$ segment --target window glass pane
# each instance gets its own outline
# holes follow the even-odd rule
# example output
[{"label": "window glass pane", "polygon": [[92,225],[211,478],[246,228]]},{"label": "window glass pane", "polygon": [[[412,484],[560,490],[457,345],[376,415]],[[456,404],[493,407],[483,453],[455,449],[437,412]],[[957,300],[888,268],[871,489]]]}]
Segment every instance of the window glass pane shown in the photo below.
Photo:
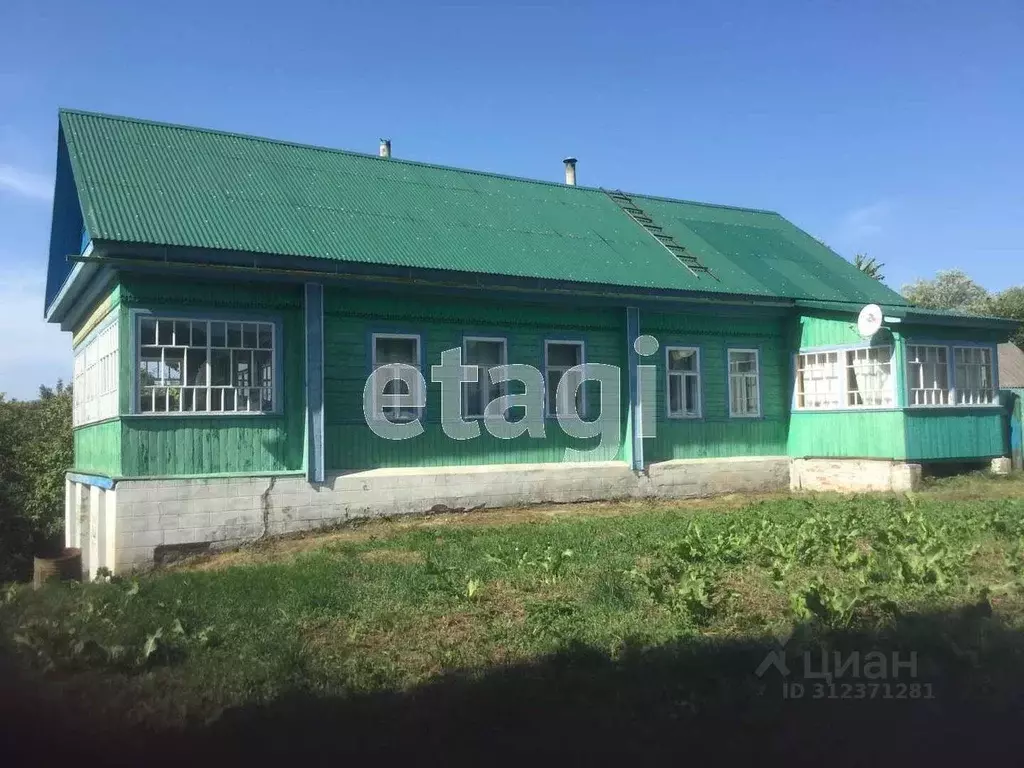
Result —
[{"label": "window glass pane", "polygon": [[207,323],[204,321],[196,321],[191,324],[192,347],[205,347],[207,344]]},{"label": "window glass pane", "polygon": [[236,392],[236,409],[241,412],[245,412],[250,410],[249,405],[249,389],[238,389]]},{"label": "window glass pane", "polygon": [[757,381],[755,377],[745,377],[747,412],[756,413],[758,406],[758,402]]},{"label": "window glass pane", "polygon": [[480,382],[469,382],[464,384],[463,414],[467,416],[482,416],[485,404],[481,404],[483,388]]},{"label": "window glass pane", "polygon": [[418,367],[417,340],[413,338],[376,337],[375,342],[375,360],[378,366],[389,363],[402,363]]},{"label": "window glass pane", "polygon": [[503,364],[503,357],[504,343],[497,341],[466,340],[466,363],[476,365],[489,367]]},{"label": "window glass pane", "polygon": [[259,324],[258,343],[260,349],[270,349],[272,345],[272,340],[273,336],[272,332],[273,326],[269,324]]},{"label": "window glass pane", "polygon": [[211,351],[211,384],[216,385],[226,385],[230,384],[231,372],[231,352],[227,350],[215,349]]},{"label": "window glass pane", "polygon": [[749,351],[729,351],[729,359],[730,371],[734,373],[741,373],[754,372],[756,369],[756,353]]},{"label": "window glass pane", "polygon": [[250,387],[252,384],[252,352],[248,351],[232,351],[234,378],[233,384],[237,387]]},{"label": "window glass pane", "polygon": [[223,401],[223,411],[232,411],[236,410],[235,403],[235,391],[232,389],[222,389]]},{"label": "window glass pane", "polygon": [[243,346],[249,349],[253,349],[257,347],[258,325],[254,323],[245,323],[243,329]]},{"label": "window glass pane", "polygon": [[167,390],[163,388],[153,388],[154,410],[156,412],[165,412],[167,409]]},{"label": "window glass pane", "polygon": [[157,333],[158,343],[161,345],[171,345],[173,342],[173,321],[165,320],[159,320],[157,323]]},{"label": "window glass pane", "polygon": [[261,406],[261,410],[265,411],[269,411],[273,410],[272,389],[266,388],[261,390],[262,394]]},{"label": "window glass pane", "polygon": [[182,411],[191,412],[195,410],[195,397],[194,399],[195,390],[185,388],[182,392]]},{"label": "window glass pane", "polygon": [[669,376],[669,407],[670,413],[677,414],[682,410],[682,400],[683,394],[682,377],[678,376]]},{"label": "window glass pane", "polygon": [[236,348],[242,346],[242,323],[234,322],[227,323],[227,346]]},{"label": "window glass pane", "polygon": [[547,345],[547,362],[548,366],[553,366],[572,367],[580,364],[582,359],[582,349],[580,345],[576,344],[552,343]]},{"label": "window glass pane", "polygon": [[226,324],[223,322],[210,322],[210,345],[214,347],[224,347],[226,344]]},{"label": "window glass pane", "polygon": [[696,415],[698,406],[698,378],[695,376],[686,376],[684,380],[685,382],[685,390],[686,396],[685,400],[686,406],[685,410],[688,415]]},{"label": "window glass pane", "polygon": [[546,389],[546,400],[547,414],[554,415],[557,410],[556,403],[557,387],[562,375],[561,371],[556,370],[547,372]]},{"label": "window glass pane", "polygon": [[187,352],[187,362],[186,379],[185,383],[191,385],[206,385],[206,367],[207,353],[205,349],[190,349]]},{"label": "window glass pane", "polygon": [[386,395],[406,395],[410,394],[410,388],[408,382],[402,379],[395,378],[387,381],[382,389],[382,393]]},{"label": "window glass pane", "polygon": [[174,412],[180,411],[181,405],[181,389],[178,387],[174,387],[167,390],[168,396],[168,410]]},{"label": "window glass pane", "polygon": [[693,349],[670,349],[668,353],[668,364],[670,370],[693,371],[697,371],[697,350]]},{"label": "window glass pane", "polygon": [[139,368],[139,384],[143,387],[161,383],[161,376],[160,372],[161,364],[161,353],[158,348],[157,350],[144,350],[140,353]]},{"label": "window glass pane", "polygon": [[205,412],[207,409],[207,390],[201,388],[196,390],[195,391],[195,411]]},{"label": "window glass pane", "polygon": [[185,356],[185,350],[181,348],[168,348],[164,350],[164,381],[167,383],[181,383],[184,372]]},{"label": "window glass pane", "polygon": [[174,321],[174,346],[189,346],[191,343],[191,321]]},{"label": "window glass pane", "polygon": [[273,371],[271,359],[271,353],[268,349],[254,352],[255,379],[254,383],[260,386],[268,388],[273,387]]},{"label": "window glass pane", "polygon": [[210,410],[215,411],[219,411],[223,410],[223,402],[222,400],[223,390],[219,389],[212,389],[210,392],[210,400],[211,398]]},{"label": "window glass pane", "polygon": [[147,388],[143,390],[142,389],[140,401],[140,411],[145,413],[154,411],[152,390]]},{"label": "window glass pane", "polygon": [[142,318],[140,326],[140,343],[143,345],[152,345],[156,344],[156,321],[152,319]]}]

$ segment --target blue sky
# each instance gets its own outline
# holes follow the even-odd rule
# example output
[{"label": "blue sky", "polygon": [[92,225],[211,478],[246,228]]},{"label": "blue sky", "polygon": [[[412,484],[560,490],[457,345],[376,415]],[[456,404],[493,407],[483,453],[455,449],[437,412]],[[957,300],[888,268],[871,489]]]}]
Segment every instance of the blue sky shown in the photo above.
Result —
[{"label": "blue sky", "polygon": [[777,210],[846,256],[862,250],[886,263],[887,282],[894,287],[944,268],[961,267],[992,291],[1024,282],[1024,52],[1024,5],[1016,0],[837,2],[494,3],[377,2],[187,0],[165,3],[112,0],[2,0],[0,9],[0,222],[5,236],[0,241],[0,390],[21,398],[70,371],[70,338],[40,320],[59,105],[374,152],[380,136],[390,136],[399,157],[557,180],[565,154],[579,156],[579,183]]}]

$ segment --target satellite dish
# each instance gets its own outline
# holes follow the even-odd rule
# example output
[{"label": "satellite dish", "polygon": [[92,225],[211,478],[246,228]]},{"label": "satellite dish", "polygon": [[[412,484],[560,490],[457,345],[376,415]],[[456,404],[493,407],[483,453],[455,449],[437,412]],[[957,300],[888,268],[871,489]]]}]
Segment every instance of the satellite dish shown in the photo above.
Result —
[{"label": "satellite dish", "polygon": [[880,307],[875,304],[870,304],[863,307],[859,314],[857,324],[858,332],[862,338],[866,339],[871,337],[880,329],[883,319],[883,313]]}]

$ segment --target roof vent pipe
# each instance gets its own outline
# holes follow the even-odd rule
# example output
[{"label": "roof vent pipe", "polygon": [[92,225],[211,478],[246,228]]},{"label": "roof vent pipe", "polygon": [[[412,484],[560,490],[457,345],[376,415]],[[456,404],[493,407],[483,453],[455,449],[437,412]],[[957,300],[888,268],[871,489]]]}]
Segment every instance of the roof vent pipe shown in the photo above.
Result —
[{"label": "roof vent pipe", "polygon": [[379,156],[382,158],[391,158],[391,143],[390,139],[384,138],[380,138]]},{"label": "roof vent pipe", "polygon": [[576,167],[577,159],[574,157],[568,157],[563,160],[565,167],[565,181],[566,185],[576,186]]}]

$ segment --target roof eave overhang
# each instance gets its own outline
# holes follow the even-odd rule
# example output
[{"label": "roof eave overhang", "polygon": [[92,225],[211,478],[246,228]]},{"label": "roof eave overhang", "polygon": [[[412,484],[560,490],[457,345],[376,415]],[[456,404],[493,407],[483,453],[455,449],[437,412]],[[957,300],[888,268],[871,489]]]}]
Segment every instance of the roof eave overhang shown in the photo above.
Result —
[{"label": "roof eave overhang", "polygon": [[353,282],[401,283],[426,287],[441,287],[514,293],[593,295],[625,301],[666,302],[684,301],[693,304],[758,306],[792,310],[794,300],[784,298],[611,285],[594,283],[439,270],[317,258],[115,242],[94,240],[91,251],[71,259],[79,266],[90,265],[115,269],[151,270],[184,269],[225,272],[297,282],[315,280]]},{"label": "roof eave overhang", "polygon": [[[896,318],[900,322],[922,325],[954,326],[1006,331],[1013,331],[1021,324],[1017,321],[1005,318],[978,316],[961,316],[934,314],[916,311],[916,308],[908,305],[888,304],[880,304],[886,317]],[[861,309],[863,305],[849,302],[831,302],[804,300],[795,301],[797,308],[855,314]]]}]

